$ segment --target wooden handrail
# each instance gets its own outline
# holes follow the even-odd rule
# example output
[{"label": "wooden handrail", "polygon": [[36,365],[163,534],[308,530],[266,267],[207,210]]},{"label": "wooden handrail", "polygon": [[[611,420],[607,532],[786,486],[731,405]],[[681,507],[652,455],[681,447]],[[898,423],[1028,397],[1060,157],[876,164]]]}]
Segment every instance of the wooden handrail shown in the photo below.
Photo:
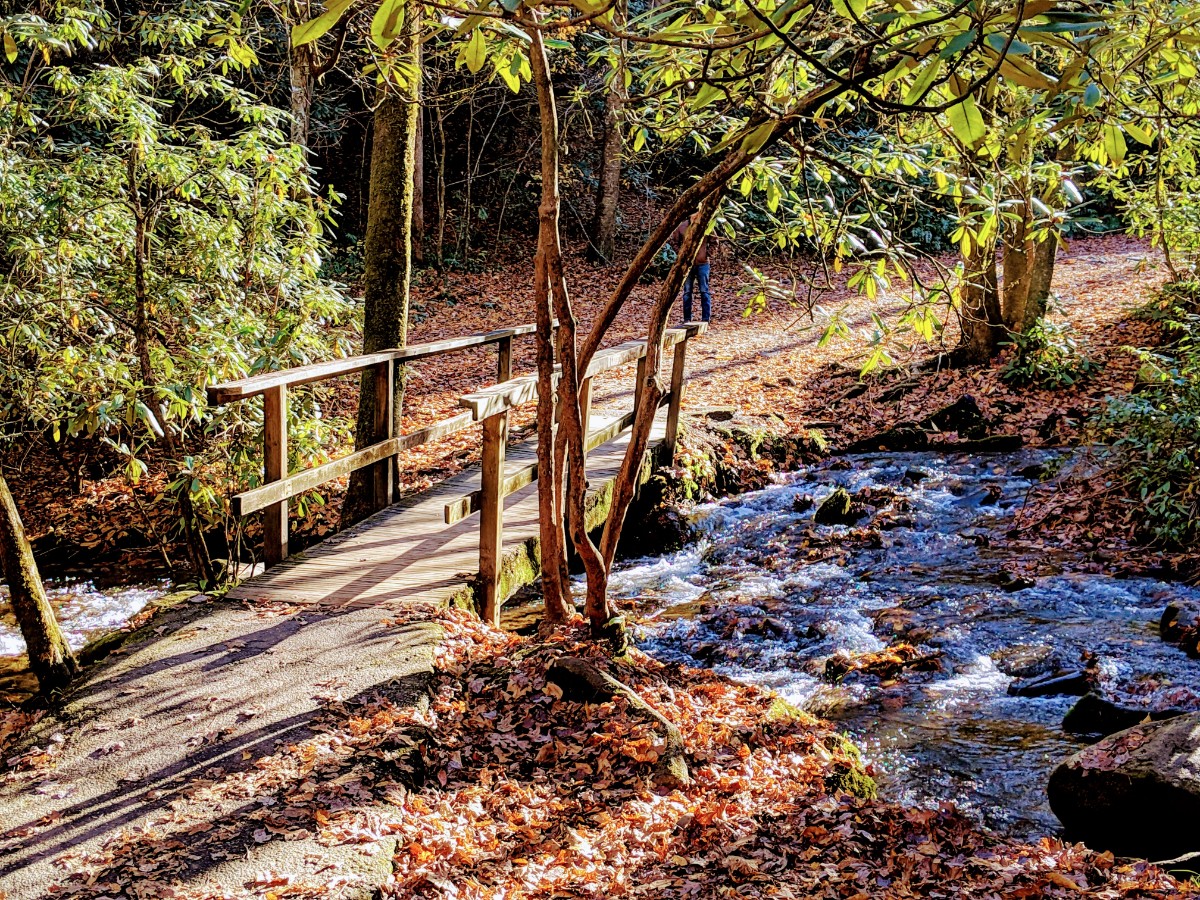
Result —
[{"label": "wooden handrail", "polygon": [[208,401],[213,404],[222,404],[255,396],[275,387],[293,387],[362,371],[384,362],[410,362],[446,353],[479,347],[534,333],[536,325],[528,324],[509,328],[420,344],[266,373],[207,387]]},{"label": "wooden handrail", "polygon": [[[534,400],[537,395],[537,375],[528,375],[459,397],[459,405],[470,410],[477,422]],[[644,358],[647,352],[647,342],[643,339],[630,341],[598,352],[593,358],[584,376],[585,381],[599,374]],[[705,323],[689,323],[681,327],[668,329],[664,336],[663,343],[664,348],[671,348],[706,329]]]}]

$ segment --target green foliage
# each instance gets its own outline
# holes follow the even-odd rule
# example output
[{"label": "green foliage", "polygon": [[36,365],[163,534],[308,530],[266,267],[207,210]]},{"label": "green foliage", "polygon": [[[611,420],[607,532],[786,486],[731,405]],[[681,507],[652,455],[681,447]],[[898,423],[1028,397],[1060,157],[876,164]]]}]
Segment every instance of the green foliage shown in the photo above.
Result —
[{"label": "green foliage", "polygon": [[1013,352],[1001,373],[1003,380],[1016,385],[1032,385],[1044,388],[1064,388],[1076,386],[1094,375],[1101,367],[1085,353],[1069,322],[1055,323],[1042,317],[1025,333],[1012,333],[1010,344]]},{"label": "green foliage", "polygon": [[1099,423],[1099,433],[1111,441],[1116,476],[1135,503],[1135,513],[1146,536],[1171,548],[1193,546],[1200,537],[1200,457],[1196,454],[1200,441],[1200,316],[1185,313],[1170,325],[1172,344],[1166,351],[1131,350],[1142,363],[1139,375],[1142,386],[1136,394],[1111,400]]},{"label": "green foliage", "polygon": [[[257,60],[225,27],[238,13],[232,3],[169,4],[121,20],[98,6],[55,4],[40,12],[0,20],[18,48],[17,78],[0,77],[0,338],[0,422],[9,436],[38,431],[55,441],[83,437],[118,457],[132,482],[146,473],[148,453],[172,455],[169,498],[187,494],[208,525],[221,520],[229,481],[245,483],[257,477],[258,456],[242,444],[255,425],[246,409],[215,411],[206,406],[204,385],[329,356],[328,327],[351,320],[354,310],[337,285],[320,277],[331,201],[315,196],[302,150],[288,142],[286,114],[239,87],[232,76]],[[320,441],[297,430],[296,457],[324,456]],[[316,398],[300,396],[294,404],[297,421],[320,414]],[[98,51],[115,62],[97,66],[91,56]]]}]

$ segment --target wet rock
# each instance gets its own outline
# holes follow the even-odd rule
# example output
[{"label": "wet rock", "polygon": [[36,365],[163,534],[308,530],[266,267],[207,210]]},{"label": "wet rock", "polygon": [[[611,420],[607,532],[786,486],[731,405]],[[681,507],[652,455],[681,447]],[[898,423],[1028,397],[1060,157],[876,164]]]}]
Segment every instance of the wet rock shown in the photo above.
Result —
[{"label": "wet rock", "polygon": [[1012,593],[1021,591],[1036,586],[1036,579],[1023,575],[1003,570],[989,579],[1007,592]]},{"label": "wet rock", "polygon": [[863,517],[863,510],[855,509],[852,497],[844,488],[839,487],[832,492],[820,505],[814,515],[814,521],[819,524],[831,525],[836,524],[852,524]]},{"label": "wet rock", "polygon": [[1185,599],[1175,599],[1167,606],[1160,619],[1159,628],[1163,640],[1178,645],[1192,658],[1200,658],[1200,603]]},{"label": "wet rock", "polygon": [[1048,476],[1048,472],[1045,465],[1040,463],[1026,466],[1013,473],[1018,477],[1035,482],[1043,482]]},{"label": "wet rock", "polygon": [[974,492],[956,501],[955,506],[967,508],[993,505],[1002,497],[1002,489],[997,485],[988,485],[982,489]]},{"label": "wet rock", "polygon": [[1026,645],[1009,646],[993,652],[991,656],[997,668],[1010,677],[1026,679],[1049,673],[1059,668],[1058,651],[1047,645]]},{"label": "wet rock", "polygon": [[879,519],[872,523],[876,527],[883,530],[892,530],[902,528],[911,528],[915,527],[915,521],[913,517],[906,515],[898,515],[894,516],[886,514],[879,516]]},{"label": "wet rock", "polygon": [[1091,691],[1092,685],[1088,673],[1081,670],[1058,670],[1046,674],[1018,680],[1009,685],[1007,692],[1010,696],[1025,697],[1037,697],[1067,695],[1072,696],[1083,696]]},{"label": "wet rock", "polygon": [[1068,733],[1108,735],[1135,726],[1148,718],[1152,721],[1171,719],[1184,714],[1183,710],[1172,708],[1154,710],[1123,706],[1093,691],[1082,696],[1064,716],[1062,727]]},{"label": "wet rock", "polygon": [[904,668],[916,671],[936,671],[941,669],[941,652],[923,653],[911,644],[899,644],[876,651],[854,655],[843,650],[826,660],[823,676],[827,682],[835,684],[852,674],[870,675],[883,679],[895,678]]},{"label": "wet rock", "polygon": [[1156,859],[1177,856],[1200,849],[1200,772],[1200,713],[1189,713],[1168,721],[1137,725],[1107,738],[1069,757],[1053,771],[1048,786],[1049,803],[1071,838],[1084,840],[1093,848]]},{"label": "wet rock", "polygon": [[814,498],[809,494],[805,494],[794,497],[792,505],[793,512],[802,513],[812,509],[815,504]]},{"label": "wet rock", "polygon": [[881,637],[901,640],[908,643],[921,644],[927,643],[938,635],[934,628],[921,622],[915,611],[898,606],[881,610],[874,614],[874,632]]},{"label": "wet rock", "polygon": [[913,484],[923,481],[931,477],[930,473],[926,470],[914,467],[910,467],[904,472],[903,480]]}]

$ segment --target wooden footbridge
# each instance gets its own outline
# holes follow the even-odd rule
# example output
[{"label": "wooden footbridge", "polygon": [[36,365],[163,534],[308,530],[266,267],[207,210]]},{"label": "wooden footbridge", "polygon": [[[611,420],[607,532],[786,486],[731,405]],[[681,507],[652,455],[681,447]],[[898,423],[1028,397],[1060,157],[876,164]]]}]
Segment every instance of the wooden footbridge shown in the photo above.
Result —
[{"label": "wooden footbridge", "polygon": [[[532,440],[509,447],[509,414],[514,408],[537,401],[536,375],[513,376],[513,341],[534,332],[534,325],[525,325],[264,374],[208,388],[209,403],[225,404],[263,397],[264,484],[232,497],[232,512],[239,517],[262,512],[264,519],[263,557],[268,570],[233,589],[232,598],[345,607],[388,605],[397,601],[474,602],[482,615],[495,622],[509,593],[536,574],[538,521],[536,443]],[[294,387],[366,371],[373,373],[378,404],[374,443],[336,461],[294,472],[288,470],[288,391]],[[463,412],[407,434],[393,434],[392,385],[400,365],[482,346],[496,347],[497,382],[458,399]],[[590,490],[603,491],[618,470],[628,443],[634,409],[591,411],[593,378],[619,368],[635,366],[634,410],[645,381],[646,340],[626,342],[595,354],[581,385]],[[373,475],[375,513],[365,521],[299,554],[289,555],[288,501],[325,483],[369,466]],[[441,483],[430,491],[393,503],[393,474],[402,452],[479,426],[482,464]],[[688,342],[707,327],[695,321],[666,331],[664,347],[674,348],[669,390],[664,396],[650,444],[663,441],[672,452],[678,436]]]}]

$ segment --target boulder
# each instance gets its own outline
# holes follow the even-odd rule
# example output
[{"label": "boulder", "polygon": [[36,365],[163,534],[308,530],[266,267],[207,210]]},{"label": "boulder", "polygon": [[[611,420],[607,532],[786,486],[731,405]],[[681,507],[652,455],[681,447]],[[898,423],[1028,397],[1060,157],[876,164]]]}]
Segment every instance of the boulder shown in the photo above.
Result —
[{"label": "boulder", "polygon": [[1148,718],[1152,721],[1170,719],[1184,714],[1183,710],[1172,708],[1153,710],[1123,706],[1093,691],[1081,697],[1064,716],[1062,726],[1065,731],[1078,734],[1109,735],[1141,723]]},{"label": "boulder", "polygon": [[1167,606],[1162,615],[1159,624],[1160,634],[1165,641],[1178,645],[1192,657],[1200,657],[1200,602],[1183,599],[1175,599]]},{"label": "boulder", "polygon": [[819,524],[829,525],[838,524],[852,524],[864,515],[861,509],[856,510],[851,496],[844,488],[838,487],[819,506],[814,515],[814,521]]},{"label": "boulder", "polygon": [[991,656],[997,668],[1006,675],[1020,679],[1030,679],[1036,676],[1042,676],[1055,670],[1061,668],[1059,654],[1053,647],[1045,644],[1023,644],[1009,646],[994,651]]},{"label": "boulder", "polygon": [[1200,761],[1200,713],[1189,713],[1166,721],[1138,725],[1113,735],[1069,757],[1053,771],[1048,784],[1049,805],[1065,827],[1068,837],[1085,841],[1093,848],[1155,859],[1174,857],[1200,849]]}]

